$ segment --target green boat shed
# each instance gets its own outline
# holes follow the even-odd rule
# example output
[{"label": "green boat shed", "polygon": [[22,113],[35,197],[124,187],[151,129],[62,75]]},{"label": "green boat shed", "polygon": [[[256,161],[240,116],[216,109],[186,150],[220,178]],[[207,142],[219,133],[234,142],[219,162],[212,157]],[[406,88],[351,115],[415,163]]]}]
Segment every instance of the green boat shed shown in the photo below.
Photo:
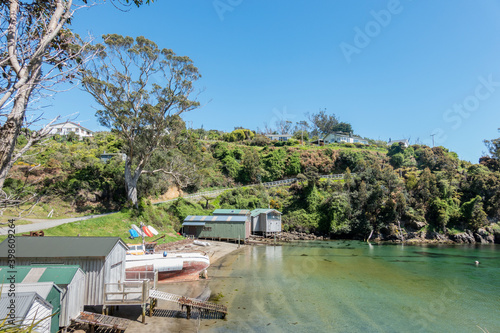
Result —
[{"label": "green boat shed", "polygon": [[251,231],[250,221],[247,215],[227,215],[205,216],[195,216],[191,215],[186,217],[182,225],[183,227],[183,233],[188,236],[193,236],[193,238],[219,240],[230,240],[234,241],[239,240],[244,241],[249,238]]}]

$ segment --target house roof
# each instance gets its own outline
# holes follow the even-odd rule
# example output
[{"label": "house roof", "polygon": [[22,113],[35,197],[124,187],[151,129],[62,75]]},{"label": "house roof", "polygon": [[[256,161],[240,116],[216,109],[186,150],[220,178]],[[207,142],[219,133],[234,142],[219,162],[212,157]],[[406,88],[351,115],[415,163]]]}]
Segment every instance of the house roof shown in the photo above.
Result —
[{"label": "house roof", "polygon": [[291,137],[294,135],[292,134],[264,134],[265,136],[269,136],[284,137]]},{"label": "house roof", "polygon": [[187,221],[189,222],[183,222],[182,226],[205,226],[205,222],[193,222]]},{"label": "house roof", "polygon": [[[58,285],[69,285],[80,268],[76,265],[37,265],[35,266],[15,266],[15,283],[40,282],[52,282]],[[5,266],[0,268],[0,283],[7,281],[7,278],[11,275],[13,270]]]},{"label": "house roof", "polygon": [[[52,282],[42,282],[38,283],[15,283],[15,290],[16,294],[24,292],[35,292],[44,299],[46,299],[53,288],[54,288],[60,292],[63,290],[57,286]],[[9,294],[10,284],[4,284],[1,288],[1,294]]]},{"label": "house roof", "polygon": [[192,215],[185,217],[183,225],[187,222],[246,222],[247,218],[246,216],[234,215],[228,215],[206,216],[190,216]]},{"label": "house roof", "polygon": [[358,139],[362,140],[367,141],[367,140],[363,138],[358,135],[351,134],[347,133],[341,133],[337,132],[335,133],[331,133],[325,136],[325,139],[329,136],[345,137],[349,137]]},{"label": "house roof", "polygon": [[64,127],[64,125],[73,125],[80,128],[92,133],[94,132],[76,123],[69,121],[66,122],[60,123],[50,125],[50,127],[57,127],[63,125],[62,127]]},{"label": "house roof", "polygon": [[266,213],[266,214],[270,212],[276,212],[280,214],[282,213],[274,209],[256,209],[251,211],[251,216],[253,217],[258,215],[262,213]]},{"label": "house roof", "polygon": [[[49,258],[86,257],[106,257],[117,243],[120,243],[124,248],[128,249],[127,245],[118,237],[16,237],[16,258]],[[0,245],[0,258],[6,258],[8,251],[8,239],[5,239]]]},{"label": "house roof", "polygon": [[250,213],[250,210],[244,209],[217,209],[212,213],[215,215],[231,215],[235,214],[240,215],[246,215]]},{"label": "house roof", "polygon": [[400,143],[400,142],[405,144],[409,144],[409,141],[407,139],[404,139],[400,140],[391,140],[386,144],[391,145],[395,143]]},{"label": "house roof", "polygon": [[[43,303],[51,309],[54,307],[42,298],[42,297],[35,292],[16,292],[15,301],[15,313],[16,319],[24,319],[32,305],[36,298]],[[11,303],[11,299],[7,294],[1,294],[0,301],[0,318],[6,318],[9,313],[9,309],[8,307]]]}]

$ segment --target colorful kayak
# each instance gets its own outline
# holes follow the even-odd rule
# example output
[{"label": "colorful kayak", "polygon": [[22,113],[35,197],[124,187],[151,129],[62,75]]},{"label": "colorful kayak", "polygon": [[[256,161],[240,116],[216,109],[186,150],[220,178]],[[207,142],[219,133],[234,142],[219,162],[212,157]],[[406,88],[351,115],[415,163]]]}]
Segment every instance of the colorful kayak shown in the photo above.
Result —
[{"label": "colorful kayak", "polygon": [[129,230],[130,235],[132,238],[136,238],[139,237],[139,236],[136,230],[132,229]]},{"label": "colorful kayak", "polygon": [[131,225],[132,229],[133,229],[137,232],[140,237],[141,235],[141,237],[145,235],[144,233],[137,225],[133,224]]},{"label": "colorful kayak", "polygon": [[152,234],[156,236],[157,235],[160,233],[153,227],[154,226],[148,225],[148,229],[150,230]]},{"label": "colorful kayak", "polygon": [[143,226],[142,229],[142,230],[147,237],[152,237],[154,236],[150,230],[149,230],[147,226]]}]

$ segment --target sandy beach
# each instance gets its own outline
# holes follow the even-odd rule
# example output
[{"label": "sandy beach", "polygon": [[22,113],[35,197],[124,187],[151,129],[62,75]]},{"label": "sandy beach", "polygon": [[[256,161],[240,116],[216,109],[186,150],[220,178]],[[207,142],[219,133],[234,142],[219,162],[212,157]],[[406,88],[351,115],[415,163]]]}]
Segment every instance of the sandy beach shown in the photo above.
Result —
[{"label": "sandy beach", "polygon": [[[130,319],[132,322],[125,332],[127,333],[138,332],[198,332],[201,327],[211,325],[219,319],[204,318],[200,320],[197,312],[193,313],[191,319],[186,319],[185,309],[181,310],[177,304],[170,302],[159,300],[158,305],[152,317],[147,316],[145,325],[141,321],[141,308],[137,306],[122,306],[114,315],[120,317]],[[211,280],[210,275],[211,270],[221,265],[224,265],[224,261],[228,259],[228,255],[238,250],[238,244],[213,241],[209,241],[210,245],[206,247],[193,245],[192,242],[183,241],[178,243],[168,244],[167,251],[184,252],[201,252],[205,253],[210,257],[211,265],[208,270],[208,279],[202,279],[194,281],[190,281],[170,283],[159,283],[158,290],[185,296],[195,298],[201,295],[206,295],[211,292],[208,287]],[[246,245],[241,245],[241,249]]]}]

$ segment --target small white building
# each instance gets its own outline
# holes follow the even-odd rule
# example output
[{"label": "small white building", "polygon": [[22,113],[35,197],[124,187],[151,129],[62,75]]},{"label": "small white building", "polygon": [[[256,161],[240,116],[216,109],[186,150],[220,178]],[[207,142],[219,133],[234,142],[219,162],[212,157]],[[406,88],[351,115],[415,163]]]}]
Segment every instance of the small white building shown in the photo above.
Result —
[{"label": "small white building", "polygon": [[407,148],[409,147],[409,141],[407,139],[399,140],[392,140],[390,138],[387,144],[388,146],[392,146],[393,144],[397,144],[402,143],[406,149]]},{"label": "small white building", "polygon": [[51,130],[50,129],[50,134],[57,135],[55,134],[62,135],[67,135],[72,132],[74,133],[81,138],[88,137],[92,137],[94,132],[84,127],[79,124],[72,122],[68,121],[63,123],[54,124],[50,126]]},{"label": "small white building", "polygon": [[35,292],[16,292],[14,298],[9,297],[7,293],[3,293],[0,297],[0,316],[3,320],[7,318],[6,323],[9,323],[10,317],[9,318],[10,311],[9,306],[12,306],[11,299],[15,300],[14,306],[15,310],[12,312],[15,317],[11,319],[23,328],[30,327],[33,323],[37,323],[34,328],[34,332],[45,333],[51,333],[52,312],[53,308],[45,299]]},{"label": "small white building", "polygon": [[265,134],[265,136],[271,140],[283,141],[287,141],[293,137],[293,134]]},{"label": "small white building", "polygon": [[252,234],[259,234],[266,235],[280,233],[282,232],[281,212],[274,209],[256,209],[251,211],[251,222]]},{"label": "small white building", "polygon": [[353,135],[352,133],[348,133],[336,132],[337,133],[332,133],[327,135],[324,139],[324,143],[326,144],[333,143],[357,143],[368,144],[368,141],[360,137],[361,136]]}]

